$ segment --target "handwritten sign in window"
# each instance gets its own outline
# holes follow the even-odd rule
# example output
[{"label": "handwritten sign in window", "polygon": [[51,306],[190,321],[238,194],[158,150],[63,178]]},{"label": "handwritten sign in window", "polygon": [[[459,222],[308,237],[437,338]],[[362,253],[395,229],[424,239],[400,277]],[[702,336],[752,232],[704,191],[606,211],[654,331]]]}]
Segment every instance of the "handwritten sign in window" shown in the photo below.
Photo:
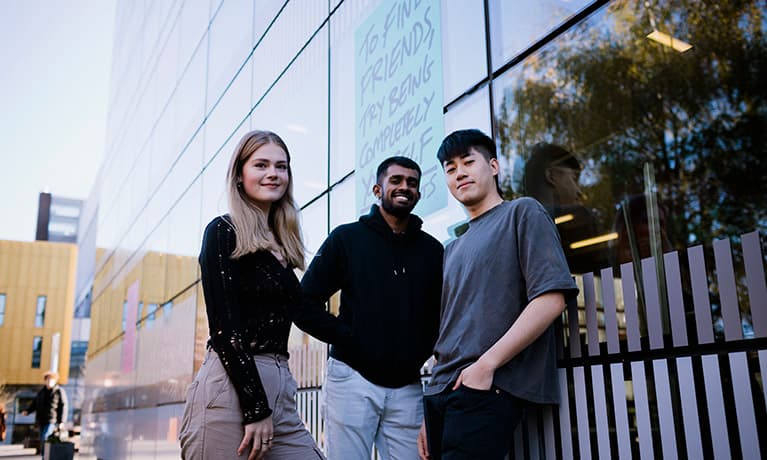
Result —
[{"label": "handwritten sign in window", "polygon": [[359,214],[364,214],[375,201],[372,191],[377,166],[385,158],[397,155],[414,159],[422,169],[421,200],[414,211],[424,217],[446,206],[447,197],[441,168],[436,158],[436,152],[444,136],[441,34],[439,0],[398,0],[385,2],[357,29],[355,38],[356,86],[356,204]]}]

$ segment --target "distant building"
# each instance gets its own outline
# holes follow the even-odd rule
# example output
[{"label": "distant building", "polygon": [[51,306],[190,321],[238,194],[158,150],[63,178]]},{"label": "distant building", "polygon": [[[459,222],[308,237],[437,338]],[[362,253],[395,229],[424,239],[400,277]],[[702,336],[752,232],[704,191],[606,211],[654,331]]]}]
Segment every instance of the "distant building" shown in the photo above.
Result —
[{"label": "distant building", "polygon": [[60,373],[60,384],[67,384],[69,377],[76,268],[78,250],[76,244],[40,241],[28,242],[0,240],[0,377],[11,400],[6,402],[8,428],[6,442],[21,442],[29,433],[34,423],[34,415],[21,416],[20,412],[43,384],[43,374],[50,369]]},{"label": "distant building", "polygon": [[56,196],[46,192],[40,192],[39,199],[37,225],[36,235],[35,239],[38,241],[46,241],[76,243],[78,235],[78,227],[83,201],[81,200]]},{"label": "distant building", "polygon": [[41,192],[39,198],[36,240],[73,243],[77,243],[78,251],[75,287],[74,308],[71,343],[69,344],[71,356],[69,373],[70,381],[64,386],[69,396],[69,419],[79,424],[79,414],[84,394],[84,377],[85,361],[90,331],[90,309],[95,257],[95,236],[97,203],[92,201],[61,197],[47,192]]}]

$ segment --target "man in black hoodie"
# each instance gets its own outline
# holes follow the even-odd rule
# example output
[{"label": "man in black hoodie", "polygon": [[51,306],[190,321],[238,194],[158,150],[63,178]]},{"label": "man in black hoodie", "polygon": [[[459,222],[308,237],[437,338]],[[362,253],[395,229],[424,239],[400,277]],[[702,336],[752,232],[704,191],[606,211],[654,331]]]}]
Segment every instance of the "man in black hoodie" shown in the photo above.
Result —
[{"label": "man in black hoodie", "polygon": [[[295,322],[301,329],[331,345],[326,381],[323,387],[323,406],[328,459],[368,459],[374,442],[383,459],[417,459],[416,441],[423,415],[420,367],[431,356],[438,332],[441,289],[443,247],[437,240],[421,230],[422,220],[411,213],[419,199],[420,166],[406,157],[390,157],[379,165],[373,192],[379,202],[357,222],[338,226],[328,237],[315,256],[303,278],[304,308],[296,315]],[[337,317],[326,311],[325,302],[340,289],[340,311]]]},{"label": "man in black hoodie", "polygon": [[40,431],[41,441],[40,451],[44,459],[44,449],[47,438],[56,431],[63,428],[67,413],[67,399],[66,392],[58,384],[59,374],[54,371],[49,371],[44,374],[45,385],[41,388],[32,402],[22,413],[24,415],[34,412],[36,413],[35,420]]}]

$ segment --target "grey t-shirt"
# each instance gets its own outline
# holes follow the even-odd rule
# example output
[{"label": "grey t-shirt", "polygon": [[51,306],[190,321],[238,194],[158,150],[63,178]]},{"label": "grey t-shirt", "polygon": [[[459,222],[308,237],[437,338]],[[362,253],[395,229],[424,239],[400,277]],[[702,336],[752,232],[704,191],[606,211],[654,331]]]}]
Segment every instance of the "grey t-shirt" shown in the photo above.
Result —
[{"label": "grey t-shirt", "polygon": [[[542,205],[532,198],[521,198],[511,201],[506,201],[470,221],[468,230],[445,249],[440,330],[435,350],[437,361],[426,394],[438,394],[453,385],[460,372],[475,361],[505,334],[529,302],[541,294],[553,291],[563,292],[567,298],[577,294],[577,287],[570,274],[555,225]],[[556,374],[556,357],[554,329],[553,324],[537,339],[518,355],[495,372],[493,385],[519,398],[537,403],[558,403],[558,388]]]}]

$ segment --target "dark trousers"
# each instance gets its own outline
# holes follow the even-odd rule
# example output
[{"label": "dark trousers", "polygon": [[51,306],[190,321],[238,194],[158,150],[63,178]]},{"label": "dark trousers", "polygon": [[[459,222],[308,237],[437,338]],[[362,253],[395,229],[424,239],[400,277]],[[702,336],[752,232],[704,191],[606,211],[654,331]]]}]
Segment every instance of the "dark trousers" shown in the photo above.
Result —
[{"label": "dark trousers", "polygon": [[425,419],[430,458],[434,460],[473,460],[477,459],[488,460],[501,460],[509,452],[512,442],[514,430],[522,418],[524,410],[524,401],[494,387],[486,391],[473,389],[462,386],[455,391],[448,389],[438,394],[424,397]]},{"label": "dark trousers", "polygon": [[54,423],[49,423],[41,425],[37,425],[40,430],[41,443],[40,444],[40,453],[43,459],[45,458],[44,451],[48,446],[46,442],[47,438],[54,433],[57,426],[54,421]]}]

